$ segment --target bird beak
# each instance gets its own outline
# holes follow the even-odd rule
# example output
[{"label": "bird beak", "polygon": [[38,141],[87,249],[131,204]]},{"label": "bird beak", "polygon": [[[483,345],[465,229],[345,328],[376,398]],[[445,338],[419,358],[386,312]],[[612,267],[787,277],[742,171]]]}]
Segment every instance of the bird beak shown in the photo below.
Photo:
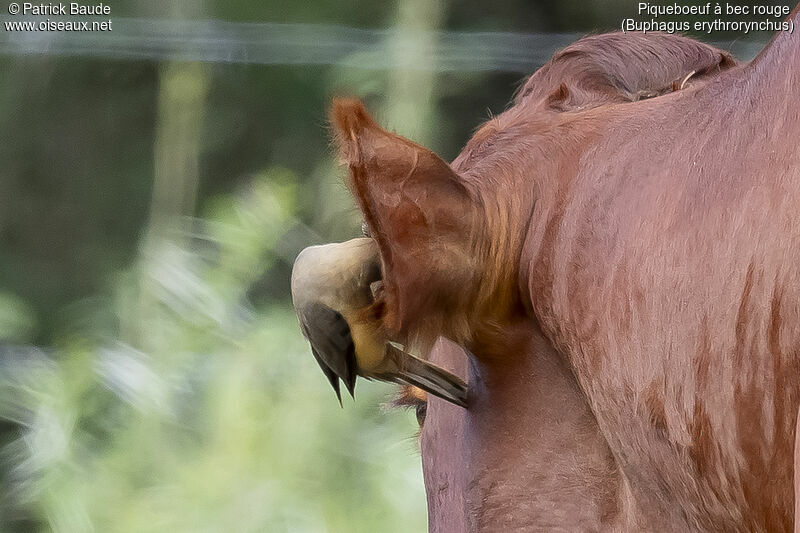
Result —
[{"label": "bird beak", "polygon": [[365,322],[363,310],[374,303],[374,292],[381,279],[380,256],[375,242],[368,238],[358,238],[343,243],[309,247],[301,252],[294,264],[291,285],[293,303],[299,319],[301,330],[311,344],[312,353],[332,386],[341,405],[340,379],[352,396],[357,375],[382,381],[408,383],[462,407],[466,405],[467,387],[461,379],[437,366],[415,357],[394,346],[383,332],[382,324]]},{"label": "bird beak", "polygon": [[387,358],[394,362],[391,366],[395,369],[392,373],[390,381],[410,384],[451,403],[466,408],[467,404],[467,385],[457,376],[436,365],[418,358],[398,348],[391,342],[386,342]]}]

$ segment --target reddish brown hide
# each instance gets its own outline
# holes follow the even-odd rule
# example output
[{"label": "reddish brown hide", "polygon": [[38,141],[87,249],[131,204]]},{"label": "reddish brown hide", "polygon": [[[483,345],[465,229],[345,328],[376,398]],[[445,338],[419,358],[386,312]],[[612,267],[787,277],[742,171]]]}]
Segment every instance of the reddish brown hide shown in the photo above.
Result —
[{"label": "reddish brown hide", "polygon": [[472,394],[467,411],[431,399],[421,441],[432,531],[556,531],[751,532],[792,530],[794,441],[800,391],[800,213],[800,40],[787,32],[777,36],[751,64],[739,66],[719,51],[676,36],[597,36],[561,54],[532,77],[510,109],[483,126],[449,167],[429,151],[380,129],[356,102],[338,103],[333,114],[345,161],[351,168],[352,188],[380,249],[386,292],[377,307],[394,339],[429,348],[440,332],[468,350],[440,341],[431,352],[431,361],[468,375]]},{"label": "reddish brown hide", "polygon": [[795,533],[800,533],[800,520],[797,519],[800,517],[800,413],[797,420],[797,426],[795,430],[795,441],[794,474],[794,488],[795,500],[794,517],[795,515],[794,529]]}]

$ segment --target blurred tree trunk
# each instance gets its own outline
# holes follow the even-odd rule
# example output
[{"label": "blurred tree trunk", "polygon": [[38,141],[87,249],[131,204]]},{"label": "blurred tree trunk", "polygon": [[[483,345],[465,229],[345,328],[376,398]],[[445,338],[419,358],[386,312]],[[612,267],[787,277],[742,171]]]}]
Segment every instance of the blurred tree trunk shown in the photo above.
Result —
[{"label": "blurred tree trunk", "polygon": [[[123,340],[148,353],[147,336],[157,333],[148,330],[146,323],[153,315],[154,309],[152,268],[154,264],[164,252],[166,246],[184,248],[191,231],[192,217],[195,213],[200,174],[199,170],[202,151],[202,136],[207,94],[210,81],[210,68],[202,63],[167,61],[160,66],[158,103],[154,147],[153,183],[149,217],[141,247],[143,256],[138,287],[138,306],[133,316],[120,317],[120,335]],[[170,15],[179,19],[203,18],[207,12],[204,0],[169,4]]]},{"label": "blurred tree trunk", "polygon": [[[387,71],[380,83],[375,83],[377,74],[371,72],[358,74],[355,78],[361,78],[363,85],[354,84],[343,94],[359,94],[363,96],[374,96],[383,103],[374,115],[381,125],[419,143],[431,146],[437,111],[437,59],[438,35],[436,31],[443,22],[447,4],[446,0],[396,0],[392,30],[383,46],[387,57]],[[336,240],[350,238],[360,225],[361,217],[349,192],[331,177],[343,175],[332,158],[310,182],[309,190],[314,199],[314,207],[309,214],[314,228],[320,228],[321,237],[319,242],[329,239]],[[346,79],[354,75],[347,69],[338,76]]]},{"label": "blurred tree trunk", "polygon": [[403,65],[390,72],[387,88],[384,113],[389,127],[421,144],[427,144],[431,142],[432,126],[435,122],[436,104],[437,59],[434,53],[437,48],[437,30],[443,21],[446,10],[446,0],[398,0],[395,24],[396,33],[387,46],[394,63]]},{"label": "blurred tree trunk", "polygon": [[158,116],[154,155],[154,178],[148,231],[151,237],[163,237],[162,232],[169,227],[180,230],[187,229],[185,218],[194,214],[197,191],[199,183],[199,165],[202,146],[202,131],[209,74],[206,65],[199,63],[179,63],[171,62],[162,66],[160,73]]},{"label": "blurred tree trunk", "polygon": [[[159,76],[158,112],[154,151],[154,178],[147,238],[164,237],[163,233],[167,228],[176,224],[180,226],[172,229],[186,229],[186,217],[194,214],[199,178],[199,163],[202,147],[202,131],[209,80],[209,68],[206,64],[169,61],[161,65]],[[168,5],[169,15],[180,20],[202,18],[207,14],[205,0],[194,0]]]}]

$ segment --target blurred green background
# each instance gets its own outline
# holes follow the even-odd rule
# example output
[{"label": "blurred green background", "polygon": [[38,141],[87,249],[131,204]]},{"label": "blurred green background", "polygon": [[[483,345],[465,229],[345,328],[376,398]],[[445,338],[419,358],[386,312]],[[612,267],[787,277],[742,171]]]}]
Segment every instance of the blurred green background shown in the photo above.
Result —
[{"label": "blurred green background", "polygon": [[[581,32],[616,29],[622,17],[634,15],[635,3],[615,1],[502,2],[401,0],[373,2],[214,0],[170,3],[141,0],[110,3],[119,48],[96,53],[106,35],[74,36],[77,46],[0,31],[0,531],[201,532],[234,531],[385,532],[426,530],[426,508],[413,414],[382,409],[392,387],[359,381],[356,403],[347,398],[341,410],[300,333],[288,298],[292,260],[303,246],[357,236],[360,220],[330,149],[325,111],[333,94],[362,97],[383,124],[452,158],[482,119],[502,111],[525,75]],[[154,47],[143,29],[160,27],[162,36],[186,21],[230,21],[241,33],[235,57],[195,61]],[[312,51],[279,57],[274,48],[249,45],[246,37],[280,30]],[[478,43],[491,57],[472,66],[474,54],[463,42]],[[346,47],[369,30],[368,47]],[[206,53],[232,44],[206,39]],[[313,57],[337,46],[332,60]],[[517,42],[545,43],[520,50]],[[718,36],[743,45],[742,36]]]}]

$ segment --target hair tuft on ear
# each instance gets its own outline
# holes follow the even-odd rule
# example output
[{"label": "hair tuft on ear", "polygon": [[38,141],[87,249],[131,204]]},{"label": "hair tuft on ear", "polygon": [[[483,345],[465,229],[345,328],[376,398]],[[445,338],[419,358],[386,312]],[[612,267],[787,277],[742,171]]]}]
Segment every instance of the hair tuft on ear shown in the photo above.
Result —
[{"label": "hair tuft on ear", "polygon": [[358,164],[360,157],[359,137],[368,129],[379,130],[381,129],[369,114],[361,101],[355,98],[334,98],[329,116],[333,128],[334,142],[338,147],[342,164]]},{"label": "hair tuft on ear", "polygon": [[375,125],[375,123],[360,100],[355,98],[335,98],[333,102],[330,113],[330,118],[332,123],[338,134],[348,138],[358,133],[364,128]]}]

